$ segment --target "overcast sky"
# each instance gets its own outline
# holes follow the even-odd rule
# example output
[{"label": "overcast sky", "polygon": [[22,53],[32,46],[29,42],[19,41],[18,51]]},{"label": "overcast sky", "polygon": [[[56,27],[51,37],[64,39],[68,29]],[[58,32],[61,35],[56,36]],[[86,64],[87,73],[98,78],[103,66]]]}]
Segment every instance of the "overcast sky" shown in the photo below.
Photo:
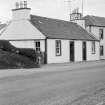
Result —
[{"label": "overcast sky", "polygon": [[[31,14],[42,16],[61,19],[65,20],[68,20],[69,18],[70,7],[69,3],[65,2],[66,1],[68,0],[27,0],[28,2],[28,4],[31,9]],[[105,0],[83,0],[84,2],[84,15],[94,15],[101,16],[105,17]],[[21,1],[19,0],[0,0],[0,21],[4,21],[8,20],[12,18],[12,14],[11,9],[15,8],[16,7],[14,5],[16,1]],[[79,7],[81,12],[81,10],[82,0],[72,0],[71,6],[72,10],[75,8]]]}]

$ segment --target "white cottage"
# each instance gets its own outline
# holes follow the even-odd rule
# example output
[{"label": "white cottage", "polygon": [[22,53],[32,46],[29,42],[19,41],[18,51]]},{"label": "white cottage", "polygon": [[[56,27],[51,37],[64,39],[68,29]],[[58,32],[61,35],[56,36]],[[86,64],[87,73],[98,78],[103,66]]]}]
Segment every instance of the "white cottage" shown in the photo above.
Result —
[{"label": "white cottage", "polygon": [[80,26],[75,23],[72,23],[72,22],[55,19],[47,18],[34,15],[30,15],[30,8],[27,8],[27,4],[25,1],[21,7],[19,3],[16,3],[16,9],[13,9],[12,11],[13,15],[13,19],[12,20],[0,37],[0,40],[6,40],[10,41],[10,43],[16,47],[23,48],[32,48],[36,50],[39,50],[45,53],[46,64],[47,63],[56,63],[75,62],[84,61],[99,60],[99,42],[93,35],[89,33],[84,29]]}]

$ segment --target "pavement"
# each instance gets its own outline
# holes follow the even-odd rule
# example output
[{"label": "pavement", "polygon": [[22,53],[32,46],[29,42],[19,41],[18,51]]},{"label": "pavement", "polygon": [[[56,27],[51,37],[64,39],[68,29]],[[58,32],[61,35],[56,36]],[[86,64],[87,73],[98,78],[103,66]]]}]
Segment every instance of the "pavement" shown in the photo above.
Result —
[{"label": "pavement", "polygon": [[1,68],[0,73],[0,78],[12,76],[23,75],[27,75],[38,72],[48,72],[59,71],[68,70],[68,66],[70,71],[71,69],[71,71],[81,67],[83,68],[93,65],[91,66],[96,65],[97,65],[105,63],[105,60],[101,60],[99,61],[93,61],[83,62],[79,62],[73,63],[75,62],[69,63],[62,63],[52,64],[42,65],[41,68],[37,68],[27,69],[4,69],[2,70]]}]

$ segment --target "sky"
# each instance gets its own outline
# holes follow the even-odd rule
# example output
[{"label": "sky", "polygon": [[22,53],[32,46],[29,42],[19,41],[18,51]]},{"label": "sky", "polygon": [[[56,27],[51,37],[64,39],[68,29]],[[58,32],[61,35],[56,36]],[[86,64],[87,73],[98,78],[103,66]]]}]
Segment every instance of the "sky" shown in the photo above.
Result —
[{"label": "sky", "polygon": [[[28,2],[28,7],[32,8],[31,9],[31,14],[41,16],[53,18],[65,20],[69,20],[70,9],[72,10],[76,8],[79,8],[80,12],[82,11],[82,0],[70,0],[72,1],[70,5],[70,2],[66,2],[69,0],[27,0]],[[84,16],[87,15],[92,15],[105,17],[105,12],[104,14],[105,6],[105,0],[83,0],[84,8]],[[0,21],[4,22],[5,21],[11,20],[12,18],[12,13],[11,9],[14,9],[15,7],[15,2],[20,2],[20,0],[0,0]]]}]

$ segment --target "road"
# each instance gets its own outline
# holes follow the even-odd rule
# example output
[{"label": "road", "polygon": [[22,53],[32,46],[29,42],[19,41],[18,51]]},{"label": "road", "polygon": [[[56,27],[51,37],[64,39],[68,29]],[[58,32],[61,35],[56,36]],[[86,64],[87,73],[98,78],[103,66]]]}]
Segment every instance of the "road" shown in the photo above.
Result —
[{"label": "road", "polygon": [[[76,105],[78,104],[76,103],[81,101],[82,103],[85,99],[85,101],[90,98],[89,97],[93,98],[93,96],[103,95],[102,100],[101,98],[96,101],[95,100],[95,104],[98,103],[97,104],[104,101],[105,97],[105,61],[96,62],[93,62],[73,64],[59,64],[54,66],[54,64],[52,65],[45,66],[40,69],[30,69],[30,71],[34,71],[33,72],[29,72],[29,70],[25,70],[21,71],[21,73],[17,75],[15,75],[16,71],[15,71],[14,75],[5,75],[0,77],[0,105]],[[4,72],[8,74],[9,72],[9,70],[5,71]],[[28,72],[24,74],[23,71]],[[94,105],[94,104],[86,104],[89,105]],[[77,105],[82,105],[83,104],[79,104]],[[17,72],[19,71],[18,69]]]}]

